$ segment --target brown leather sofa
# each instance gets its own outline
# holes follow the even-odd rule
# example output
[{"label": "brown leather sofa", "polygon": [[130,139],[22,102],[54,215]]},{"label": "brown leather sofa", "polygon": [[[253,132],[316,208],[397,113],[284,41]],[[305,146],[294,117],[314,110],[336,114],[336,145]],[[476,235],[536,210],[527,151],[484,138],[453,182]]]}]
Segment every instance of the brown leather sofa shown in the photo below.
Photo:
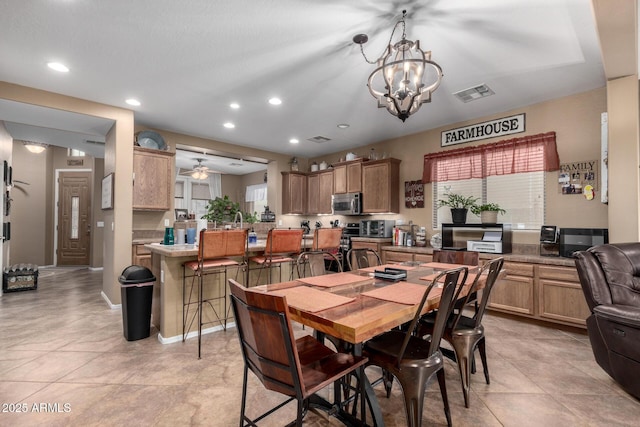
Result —
[{"label": "brown leather sofa", "polygon": [[587,328],[596,362],[629,393],[640,400],[640,243],[620,243],[595,246],[586,251],[575,253],[575,260],[582,288],[592,314],[587,319]]}]

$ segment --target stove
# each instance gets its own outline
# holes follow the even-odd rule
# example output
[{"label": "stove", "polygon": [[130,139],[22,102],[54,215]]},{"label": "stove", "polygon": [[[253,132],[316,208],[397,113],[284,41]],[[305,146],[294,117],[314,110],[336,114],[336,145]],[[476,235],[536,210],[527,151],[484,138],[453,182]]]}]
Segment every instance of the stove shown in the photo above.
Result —
[{"label": "stove", "polygon": [[[360,233],[360,223],[347,223],[343,225],[343,231],[342,233],[340,250],[343,256],[343,259],[346,259],[346,254],[351,248],[351,237],[358,237]],[[345,271],[347,268],[347,263],[345,261],[344,266]]]}]

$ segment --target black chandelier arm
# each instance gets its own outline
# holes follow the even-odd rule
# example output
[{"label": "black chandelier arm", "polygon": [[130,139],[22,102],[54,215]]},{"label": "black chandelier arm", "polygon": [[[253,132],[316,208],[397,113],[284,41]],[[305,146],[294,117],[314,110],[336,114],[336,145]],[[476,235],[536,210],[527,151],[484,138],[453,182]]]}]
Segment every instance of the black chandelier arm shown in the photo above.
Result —
[{"label": "black chandelier arm", "polygon": [[[363,45],[368,41],[368,37],[364,34],[359,34],[353,37],[353,41],[360,45],[361,54],[367,63],[372,64],[376,64],[380,59],[384,57],[387,51],[387,47],[383,52],[376,60],[372,61],[367,57],[364,51]],[[405,25],[406,10],[401,11],[403,14],[402,19],[396,22],[393,29],[388,41],[387,46],[391,45],[392,43],[395,32],[399,24],[402,24],[402,40],[406,40],[406,23]]]}]

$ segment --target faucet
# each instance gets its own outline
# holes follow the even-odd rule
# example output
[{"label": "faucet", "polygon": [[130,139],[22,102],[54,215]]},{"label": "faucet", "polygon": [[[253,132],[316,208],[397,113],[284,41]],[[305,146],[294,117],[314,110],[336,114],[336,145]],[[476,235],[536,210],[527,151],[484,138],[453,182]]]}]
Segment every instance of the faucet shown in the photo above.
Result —
[{"label": "faucet", "polygon": [[234,218],[234,224],[238,229],[237,225],[237,221],[238,215],[240,218],[240,227],[238,228],[242,229],[243,227],[243,220],[242,213],[239,211],[237,211]]}]

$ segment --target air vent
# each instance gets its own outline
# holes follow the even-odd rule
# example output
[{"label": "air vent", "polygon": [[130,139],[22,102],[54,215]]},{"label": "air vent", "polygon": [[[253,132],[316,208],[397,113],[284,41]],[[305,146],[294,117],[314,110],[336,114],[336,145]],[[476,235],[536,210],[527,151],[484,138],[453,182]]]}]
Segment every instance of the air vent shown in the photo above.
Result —
[{"label": "air vent", "polygon": [[332,139],[322,136],[317,136],[307,139],[312,142],[319,143],[323,143],[331,140]]},{"label": "air vent", "polygon": [[460,91],[453,94],[455,96],[463,102],[465,103],[482,98],[493,95],[495,93],[486,85],[481,83],[481,85]]},{"label": "air vent", "polygon": [[244,165],[241,163],[233,162],[228,164],[230,165],[229,166],[239,167]]},{"label": "air vent", "polygon": [[85,143],[89,144],[100,145],[105,145],[105,142],[92,140],[85,140]]}]

